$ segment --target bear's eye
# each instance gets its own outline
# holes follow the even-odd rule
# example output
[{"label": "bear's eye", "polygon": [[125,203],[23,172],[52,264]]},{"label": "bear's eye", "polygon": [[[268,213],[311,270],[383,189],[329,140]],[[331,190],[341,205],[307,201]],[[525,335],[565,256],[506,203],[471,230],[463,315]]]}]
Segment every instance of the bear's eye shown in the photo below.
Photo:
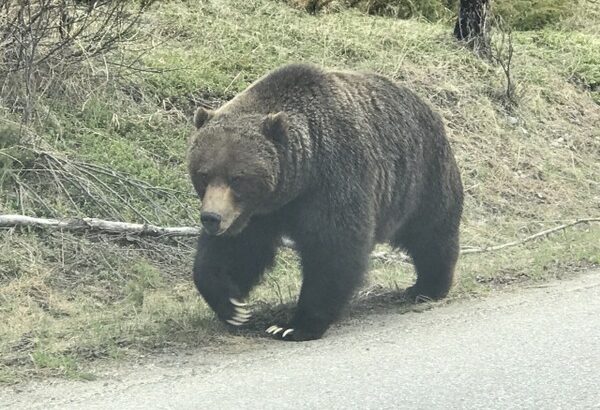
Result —
[{"label": "bear's eye", "polygon": [[200,197],[203,197],[207,186],[209,181],[209,176],[206,172],[200,171],[199,171],[193,176],[192,181],[195,189]]},{"label": "bear's eye", "polygon": [[231,188],[235,191],[240,189],[243,188],[244,184],[244,177],[240,176],[231,176],[229,179],[229,184]]},{"label": "bear's eye", "polygon": [[206,181],[208,180],[208,172],[199,170],[201,171],[199,171],[196,172],[196,176],[199,180]]},{"label": "bear's eye", "polygon": [[193,185],[198,195],[198,196],[202,198],[204,195],[207,187],[205,183],[201,181],[195,180],[193,181]]}]

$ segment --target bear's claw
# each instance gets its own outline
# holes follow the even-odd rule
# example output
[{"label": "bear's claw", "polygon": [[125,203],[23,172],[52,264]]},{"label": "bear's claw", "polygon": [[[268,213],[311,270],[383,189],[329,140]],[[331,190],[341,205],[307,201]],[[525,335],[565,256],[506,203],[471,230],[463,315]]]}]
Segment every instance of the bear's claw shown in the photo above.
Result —
[{"label": "bear's claw", "polygon": [[241,306],[246,306],[246,303],[243,303],[235,299],[230,298],[230,302],[232,303],[234,312],[232,318],[224,321],[234,326],[240,326],[246,323],[252,316],[251,312],[247,309],[240,307]]},{"label": "bear's claw", "polygon": [[293,333],[295,329],[290,328],[286,329],[275,325],[273,325],[266,330],[266,333],[273,335],[277,335],[279,333],[283,331],[282,335],[281,333],[281,338],[284,339],[289,334]]},{"label": "bear's claw", "polygon": [[238,315],[243,316],[247,316],[251,315],[250,311],[247,309],[242,308],[238,307],[234,307],[235,314]]},{"label": "bear's claw", "polygon": [[246,303],[241,302],[238,300],[234,298],[230,298],[229,300],[234,306],[239,307],[243,307],[247,305]]},{"label": "bear's claw", "polygon": [[231,319],[227,319],[226,322],[234,326],[240,326],[244,323],[243,322],[239,322],[235,320]]}]

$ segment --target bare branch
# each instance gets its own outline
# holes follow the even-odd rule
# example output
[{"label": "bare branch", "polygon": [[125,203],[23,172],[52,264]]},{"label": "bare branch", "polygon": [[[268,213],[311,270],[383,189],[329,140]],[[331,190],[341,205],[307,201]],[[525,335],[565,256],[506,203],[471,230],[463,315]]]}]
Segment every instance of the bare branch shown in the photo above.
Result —
[{"label": "bare branch", "polygon": [[[196,237],[203,231],[198,227],[164,227],[148,224],[139,224],[110,221],[92,218],[50,219],[8,214],[10,215],[0,215],[0,227],[30,227],[60,229],[75,231],[94,231],[113,234],[132,234],[153,237]],[[581,224],[595,222],[600,222],[600,217],[581,219],[536,233],[523,239],[485,248],[461,248],[461,254],[465,255],[497,251],[511,247],[518,246],[542,237],[546,237],[551,234]],[[375,252],[371,254],[372,259],[388,262],[392,261],[409,262],[409,257],[398,252]],[[295,245],[293,241],[284,237],[281,242],[282,246],[294,249]]]},{"label": "bare branch", "polygon": [[164,236],[169,237],[173,236],[186,237],[198,236],[201,232],[201,228],[189,227],[161,227],[149,224],[138,224],[110,221],[93,218],[50,219],[32,217],[21,215],[12,215],[0,215],[0,227],[7,227],[28,226],[42,228],[46,228],[61,229],[73,231],[97,231],[105,233],[132,234],[157,237]]},{"label": "bare branch", "polygon": [[31,120],[34,113],[36,98],[41,96],[39,91],[50,88],[57,71],[75,70],[72,65],[116,50],[119,44],[127,43],[135,38],[142,15],[154,1],[133,2],[122,0],[81,2],[76,0],[0,0],[0,78],[4,78],[2,89],[3,98],[12,102],[13,110],[21,112],[25,123]]},{"label": "bare branch", "polygon": [[544,237],[556,232],[561,231],[579,224],[594,222],[600,222],[600,217],[598,218],[591,218],[579,219],[572,222],[542,231],[527,237],[521,240],[509,242],[504,244],[483,248],[472,248],[461,250],[461,254],[471,254],[495,251],[524,244],[525,243],[529,242],[541,237]]}]

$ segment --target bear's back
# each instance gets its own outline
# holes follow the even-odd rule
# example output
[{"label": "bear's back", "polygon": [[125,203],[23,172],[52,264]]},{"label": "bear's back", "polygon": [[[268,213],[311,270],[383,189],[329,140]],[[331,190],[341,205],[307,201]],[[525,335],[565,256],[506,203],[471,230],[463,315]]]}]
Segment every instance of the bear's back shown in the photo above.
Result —
[{"label": "bear's back", "polygon": [[438,118],[424,101],[410,90],[377,73],[355,71],[327,70],[311,64],[295,63],[275,69],[253,83],[245,90],[217,111],[224,113],[261,113],[265,114],[283,111],[302,113],[313,119],[317,117],[326,120],[329,115],[337,120],[345,117],[358,116],[363,118],[354,118],[362,123],[371,123],[397,121],[403,117],[428,122],[439,123]]},{"label": "bear's back", "polygon": [[291,107],[300,108],[305,104],[305,98],[311,90],[323,90],[326,80],[327,72],[314,65],[299,63],[285,65],[270,72],[257,80],[227,103],[218,109],[217,113],[264,113],[274,113]]}]

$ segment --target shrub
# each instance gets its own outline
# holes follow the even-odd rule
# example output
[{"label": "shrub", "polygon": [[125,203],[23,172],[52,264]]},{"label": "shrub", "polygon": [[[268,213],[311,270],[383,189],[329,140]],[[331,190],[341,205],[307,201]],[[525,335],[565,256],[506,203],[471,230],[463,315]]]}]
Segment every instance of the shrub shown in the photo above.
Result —
[{"label": "shrub", "polygon": [[523,31],[540,29],[546,26],[558,23],[562,19],[569,16],[573,7],[573,2],[566,0],[512,0],[508,1],[498,1],[491,3],[496,14],[501,16],[505,22],[515,29]]},{"label": "shrub", "polygon": [[370,0],[366,1],[359,1],[355,4],[365,11],[371,14],[386,15],[403,19],[417,17],[421,17],[431,21],[437,21],[448,18],[454,15],[458,2],[457,0],[424,0],[420,1],[404,0]]},{"label": "shrub", "polygon": [[[450,20],[456,17],[459,0],[342,0],[341,3],[328,0],[286,0],[291,6],[302,8],[313,13],[323,9],[330,9],[342,7],[350,7],[357,8],[367,13],[372,14],[390,16],[403,19],[419,17],[432,21]],[[554,24],[571,15],[573,4],[567,0],[497,0],[492,2],[492,10],[515,30],[523,31],[540,29],[548,25]]]},{"label": "shrub", "polygon": [[76,63],[104,54],[113,49],[120,43],[128,41],[135,35],[135,30],[141,15],[154,0],[143,0],[134,6],[129,0],[101,0],[90,2],[83,2],[76,0],[6,0],[0,3],[0,56],[1,102],[13,111],[21,114],[25,122],[30,120],[34,111],[35,97],[48,92],[54,77],[68,78],[70,73],[77,71]]}]

